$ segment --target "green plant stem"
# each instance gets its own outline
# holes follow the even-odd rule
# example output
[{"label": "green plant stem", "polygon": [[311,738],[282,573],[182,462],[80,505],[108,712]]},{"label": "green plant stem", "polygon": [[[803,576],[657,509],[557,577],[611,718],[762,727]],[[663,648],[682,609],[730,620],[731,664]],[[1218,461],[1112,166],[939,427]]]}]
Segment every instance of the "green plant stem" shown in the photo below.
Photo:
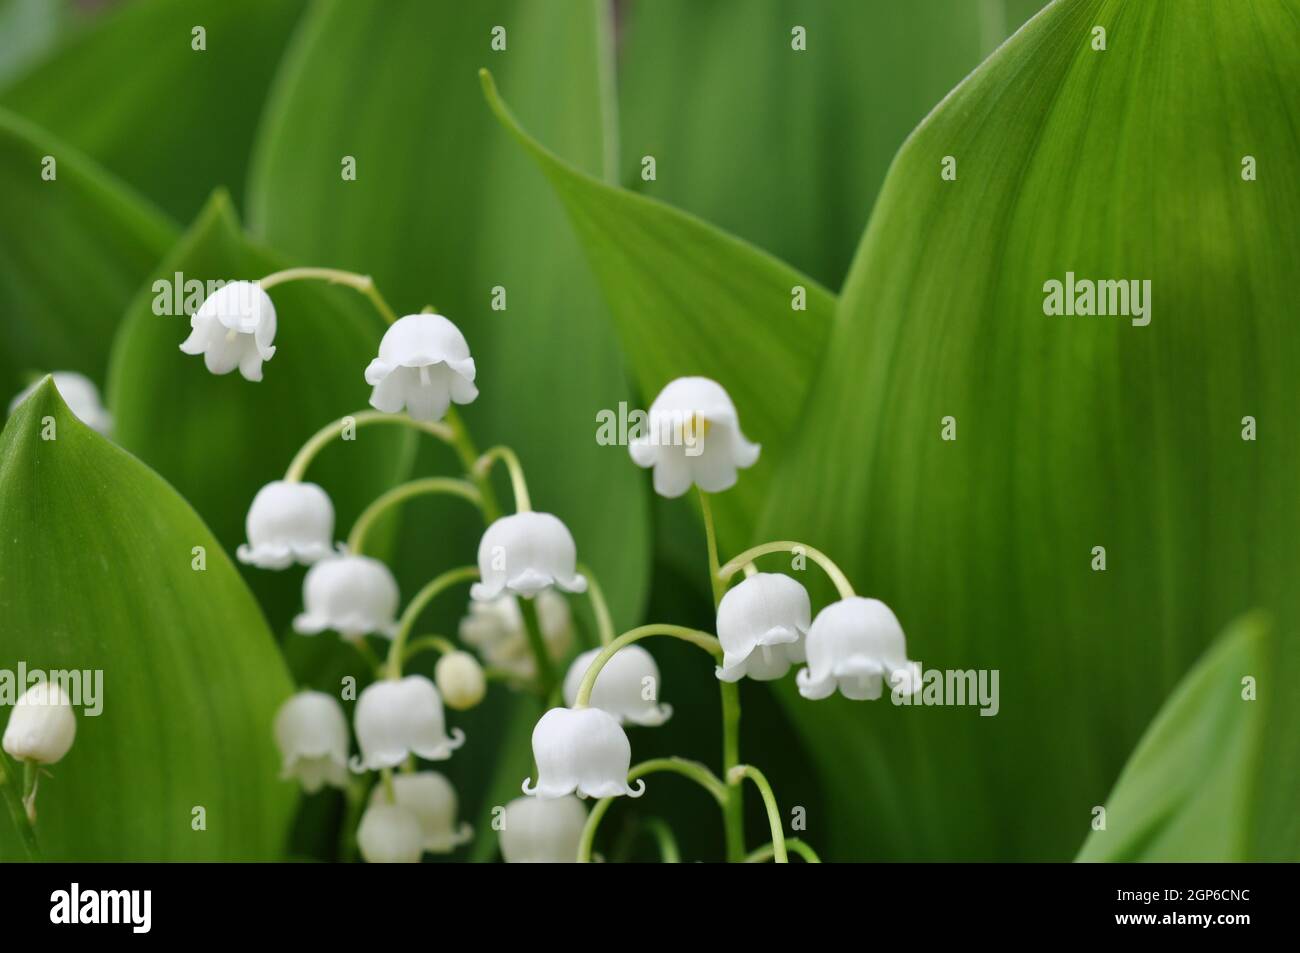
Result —
[{"label": "green plant stem", "polygon": [[674,833],[666,822],[660,818],[646,818],[641,825],[654,837],[659,849],[661,863],[681,863],[680,849]]},{"label": "green plant stem", "polygon": [[722,658],[722,648],[716,637],[708,633],[682,626],[657,623],[632,629],[615,638],[599,652],[589,665],[579,685],[573,708],[587,707],[598,674],[611,657],[622,648],[642,639],[654,636],[665,636],[677,638],[695,645],[708,653],[716,660]]},{"label": "green plant stem", "polygon": [[752,765],[739,764],[728,771],[727,778],[728,782],[735,786],[735,791],[739,794],[741,782],[746,778],[750,779],[758,789],[763,799],[767,812],[772,839],[773,855],[776,863],[788,863],[788,859],[781,815],[771,786],[761,771]]},{"label": "green plant stem", "polygon": [[278,285],[299,280],[318,280],[350,287],[366,296],[387,324],[391,325],[397,321],[396,314],[377,288],[371,276],[328,268],[310,267],[304,267],[284,270],[264,277],[257,282],[266,291]]},{"label": "green plant stem", "polygon": [[382,661],[368,643],[364,635],[352,640],[347,640],[361,656],[377,676],[381,674],[383,665]]},{"label": "green plant stem", "polygon": [[432,650],[444,655],[459,651],[458,647],[449,639],[440,635],[429,634],[407,642],[403,655],[403,665],[412,658],[424,651]]},{"label": "green plant stem", "polygon": [[[797,838],[785,838],[785,844],[788,850],[800,856],[808,863],[821,863],[820,858],[813,848],[805,842]],[[746,858],[746,862],[753,863],[763,862],[774,857],[775,851],[773,844],[769,843],[750,853]]]},{"label": "green plant stem", "polygon": [[498,460],[504,462],[508,470],[514,498],[516,512],[531,512],[531,502],[522,465],[516,453],[508,446],[498,445],[483,453],[475,462],[472,469],[474,474],[486,480],[489,476],[493,465]]},{"label": "green plant stem", "polygon": [[[694,781],[706,790],[721,807],[725,807],[727,796],[726,786],[704,765],[694,761],[674,757],[648,760],[632,767],[627,778],[629,783],[647,775],[658,772],[669,772],[676,773]],[[590,862],[595,836],[600,823],[615,799],[611,797],[598,800],[589,815],[580,840],[577,861],[583,863]]]},{"label": "green plant stem", "polygon": [[424,586],[412,599],[404,611],[399,621],[398,630],[390,646],[387,661],[387,677],[394,679],[401,677],[404,649],[412,628],[419,615],[430,602],[439,594],[454,585],[479,578],[477,566],[465,566],[449,570],[436,577]]},{"label": "green plant stem", "polygon": [[6,802],[11,819],[30,861],[41,861],[41,854],[35,831],[29,820],[20,792],[14,787],[18,780],[11,767],[7,757],[0,755],[0,792]]},{"label": "green plant stem", "polygon": [[523,622],[528,643],[536,664],[538,687],[538,691],[543,699],[549,699],[558,686],[557,677],[554,664],[544,639],[536,607],[535,600],[517,596],[517,601]]},{"label": "green plant stem", "polygon": [[819,550],[798,541],[774,541],[753,547],[740,554],[716,571],[715,576],[724,583],[758,557],[778,552],[793,552],[800,551],[815,562],[824,570],[835,586],[841,599],[854,597],[855,592],[847,577],[831,559]]},{"label": "green plant stem", "polygon": [[445,418],[445,424],[450,434],[449,441],[456,453],[466,474],[472,478],[477,486],[481,495],[484,518],[486,522],[491,523],[500,518],[502,512],[488,475],[476,472],[475,465],[480,455],[466,425],[454,406],[449,406]]},{"label": "green plant stem", "polygon": [[403,414],[392,414],[371,410],[363,410],[340,418],[323,427],[306,442],[290,463],[284,478],[288,482],[300,482],[313,459],[326,446],[341,434],[349,425],[358,428],[373,424],[394,424],[424,431],[447,443],[453,443],[453,429],[441,423],[428,421],[417,421]]},{"label": "green plant stem", "polygon": [[355,522],[347,540],[348,551],[352,553],[362,553],[365,538],[379,517],[389,509],[417,496],[440,494],[458,496],[481,508],[482,504],[481,494],[474,485],[465,480],[443,477],[431,477],[414,480],[395,487],[374,500],[360,515]]},{"label": "green plant stem", "polygon": [[594,574],[589,567],[584,564],[578,563],[577,568],[578,572],[586,578],[588,583],[588,595],[597,624],[600,642],[603,647],[613,641],[615,634],[612,618],[603,590]]}]

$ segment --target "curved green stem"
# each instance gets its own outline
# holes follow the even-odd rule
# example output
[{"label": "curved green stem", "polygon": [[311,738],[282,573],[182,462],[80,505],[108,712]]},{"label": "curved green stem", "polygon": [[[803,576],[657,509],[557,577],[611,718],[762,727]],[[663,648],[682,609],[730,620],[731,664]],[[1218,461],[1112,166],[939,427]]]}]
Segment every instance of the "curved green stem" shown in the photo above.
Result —
[{"label": "curved green stem", "polygon": [[[800,856],[808,863],[821,863],[821,859],[812,847],[805,842],[797,838],[785,838],[784,843],[788,850]],[[774,844],[768,843],[750,853],[746,858],[746,862],[753,863],[763,862],[774,857],[775,853]]]},{"label": "curved green stem", "polygon": [[602,646],[607,645],[612,641],[615,635],[612,617],[602,588],[590,568],[583,564],[579,563],[576,570],[588,580],[588,595],[597,624],[600,642]]},{"label": "curved green stem", "polygon": [[473,464],[473,474],[486,480],[490,473],[492,465],[499,460],[505,463],[509,472],[515,504],[516,512],[531,512],[531,502],[522,466],[516,453],[508,446],[500,445],[491,448],[482,454]]},{"label": "curved green stem", "polygon": [[260,279],[257,283],[266,291],[277,285],[300,280],[320,280],[349,287],[361,293],[367,297],[387,324],[392,325],[397,319],[396,314],[378,290],[371,276],[333,269],[316,267],[303,267],[279,271]]},{"label": "curved green stem", "polygon": [[[720,806],[725,805],[727,798],[726,787],[705,765],[685,759],[673,757],[648,760],[632,767],[627,778],[629,783],[649,774],[660,772],[676,773],[694,781],[706,790]],[[611,797],[598,800],[589,815],[580,840],[577,861],[581,863],[590,862],[591,854],[597,829],[615,798]]]},{"label": "curved green stem", "polygon": [[399,621],[398,630],[390,646],[387,661],[387,676],[394,679],[400,678],[405,647],[414,623],[427,605],[439,594],[454,585],[479,578],[477,566],[466,566],[452,569],[440,574],[424,586],[412,599],[404,611]]},{"label": "curved green stem", "polygon": [[538,690],[543,699],[548,699],[559,687],[554,664],[542,634],[541,625],[534,599],[516,597],[530,650],[534,658],[538,679]]},{"label": "curved green stem", "polygon": [[479,458],[479,453],[465,424],[454,406],[449,406],[445,418],[445,425],[450,435],[450,443],[457,455],[466,473],[475,481],[481,495],[485,522],[492,523],[501,516],[501,509],[490,481],[485,474],[475,472],[475,465]]},{"label": "curved green stem", "polygon": [[408,641],[403,653],[402,661],[404,665],[412,658],[424,651],[432,650],[444,655],[450,654],[459,650],[451,640],[442,636],[430,634]]},{"label": "curved green stem", "polygon": [[653,836],[659,848],[661,863],[681,863],[681,854],[677,840],[670,826],[662,818],[646,818],[642,823],[643,828]]},{"label": "curved green stem", "polygon": [[447,443],[452,443],[454,435],[452,429],[442,423],[427,421],[417,421],[403,414],[390,414],[373,410],[364,410],[340,418],[323,427],[306,442],[290,463],[284,478],[288,482],[300,482],[308,467],[317,454],[350,426],[358,428],[372,424],[395,424],[421,430],[430,434]]},{"label": "curved green stem", "polygon": [[735,557],[717,571],[716,576],[724,582],[751,562],[761,556],[779,552],[801,552],[809,557],[821,567],[834,584],[841,599],[850,598],[856,595],[847,577],[831,559],[819,550],[797,541],[775,541],[753,547]]},{"label": "curved green stem", "polygon": [[14,788],[18,779],[14,776],[7,757],[0,754],[0,792],[6,802],[11,819],[29,860],[34,861],[41,861],[41,854],[34,828],[30,822],[19,791]]},{"label": "curved green stem", "polygon": [[719,605],[726,590],[726,577],[721,576],[719,569],[719,561],[715,527],[710,505],[707,494],[702,490],[698,490],[698,498],[705,530],[710,572],[711,589],[715,604],[715,609]]},{"label": "curved green stem", "polygon": [[722,655],[722,648],[717,638],[708,633],[686,627],[667,624],[650,624],[627,631],[613,640],[601,650],[588,667],[579,686],[573,708],[583,708],[589,704],[590,696],[599,672],[613,655],[625,646],[648,637],[662,635],[676,638],[692,643],[718,660]]},{"label": "curved green stem", "polygon": [[352,553],[362,553],[365,537],[379,517],[390,508],[417,496],[432,494],[445,494],[462,497],[481,509],[482,501],[481,495],[474,485],[465,480],[443,477],[430,477],[411,481],[400,485],[386,492],[372,502],[360,515],[355,522],[347,540],[348,551]]},{"label": "curved green stem", "polygon": [[377,676],[382,672],[383,664],[378,656],[368,643],[364,635],[354,639],[345,640],[354,647]]},{"label": "curved green stem", "polygon": [[774,861],[778,863],[788,863],[788,859],[781,816],[774,794],[768,781],[761,771],[752,765],[740,764],[730,769],[727,774],[727,779],[730,784],[737,785],[745,778],[750,779],[759,790],[765,804],[771,832]]}]

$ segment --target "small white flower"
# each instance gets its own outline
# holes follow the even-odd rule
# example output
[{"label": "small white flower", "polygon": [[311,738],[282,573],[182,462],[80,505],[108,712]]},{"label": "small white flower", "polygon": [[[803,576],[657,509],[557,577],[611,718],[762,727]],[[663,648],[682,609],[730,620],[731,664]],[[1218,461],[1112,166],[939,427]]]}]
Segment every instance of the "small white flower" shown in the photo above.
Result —
[{"label": "small white flower", "polygon": [[332,553],[334,522],[334,510],[329,496],[317,484],[282,481],[272,481],[261,488],[255,496],[246,518],[247,543],[238,547],[237,556],[240,561],[266,569],[283,569],[296,562],[309,566]]},{"label": "small white flower", "polygon": [[[472,838],[472,828],[466,823],[456,824],[458,802],[455,790],[445,776],[435,770],[409,774],[397,773],[392,778],[396,805],[414,815],[419,823],[422,849],[432,853],[449,853]],[[388,803],[386,786],[381,783],[373,788],[370,802],[372,806]]]},{"label": "small white flower", "polygon": [[818,613],[809,630],[806,643],[808,667],[798,672],[797,681],[801,695],[810,699],[827,698],[838,688],[845,697],[856,701],[881,698],[884,679],[905,694],[913,694],[921,685],[920,665],[907,659],[904,633],[892,610],[879,600],[852,596],[831,604]]},{"label": "small white flower", "polygon": [[481,702],[486,692],[486,679],[482,668],[474,656],[465,651],[456,651],[441,655],[435,666],[435,681],[447,706],[453,709],[463,711],[473,708]]},{"label": "small white flower", "polygon": [[[460,621],[459,631],[461,640],[478,651],[485,663],[509,673],[521,681],[532,679],[536,672],[536,662],[528,643],[521,612],[516,596],[503,595],[489,601],[470,601],[469,614]],[[573,640],[572,616],[567,599],[553,590],[544,590],[534,599],[543,640],[552,659],[558,661],[568,652]]]},{"label": "small white flower", "polygon": [[471,587],[471,597],[476,600],[491,600],[506,592],[530,598],[552,585],[569,592],[585,592],[587,580],[576,572],[576,545],[567,527],[554,515],[536,512],[521,512],[498,519],[487,528],[478,547],[478,562],[481,580]]},{"label": "small white flower", "polygon": [[343,554],[323,559],[311,566],[304,579],[304,611],[294,619],[294,630],[307,636],[332,629],[346,639],[358,639],[371,632],[391,636],[395,633],[399,594],[397,583],[385,563],[366,556]]},{"label": "small white flower", "polygon": [[[608,712],[621,722],[647,726],[661,726],[672,715],[672,705],[657,703],[660,675],[656,662],[649,652],[639,645],[630,644],[617,651],[602,668],[598,675],[590,697],[590,705]],[[564,680],[563,691],[566,704],[573,707],[582,680],[589,666],[602,650],[593,649],[579,655],[571,665]]]},{"label": "small white flower", "polygon": [[386,331],[381,341],[378,355],[365,370],[365,379],[373,388],[370,405],[386,413],[396,413],[405,408],[413,419],[431,421],[441,420],[451,403],[468,404],[477,397],[475,364],[463,335],[451,321],[439,314],[415,314],[402,317]]},{"label": "small white flower", "polygon": [[516,798],[505,806],[499,840],[503,859],[508,863],[576,863],[578,849],[587,818],[587,811],[579,799],[570,795],[551,799],[532,797]]},{"label": "small white flower", "polygon": [[280,708],[275,719],[274,732],[283,760],[281,778],[297,778],[306,792],[315,793],[327,784],[341,788],[347,785],[348,732],[345,714],[337,699],[328,694],[316,691],[303,691],[291,697]]},{"label": "small white flower", "polygon": [[203,354],[207,368],[212,374],[223,375],[238,367],[245,380],[256,382],[262,380],[262,363],[271,359],[276,350],[272,343],[276,333],[276,312],[270,297],[257,282],[235,281],[226,284],[209,295],[191,318],[192,333],[179,347],[184,353],[194,355]]},{"label": "small white flower", "polygon": [[42,681],[33,685],[18,699],[11,713],[0,744],[5,752],[18,761],[51,764],[58,762],[68,753],[74,741],[76,732],[76,719],[67,695],[57,682]]},{"label": "small white flower", "polygon": [[423,835],[419,819],[413,812],[403,807],[385,802],[371,803],[363,814],[357,833],[357,842],[363,859],[369,863],[418,863],[421,857]]},{"label": "small white flower", "polygon": [[694,484],[707,492],[722,492],[737,482],[737,469],[749,468],[757,461],[761,447],[747,440],[740,428],[737,412],[726,390],[713,380],[701,377],[687,377],[674,380],[664,387],[650,407],[647,432],[630,443],[629,452],[635,463],[643,468],[652,467],[655,492],[670,498],[681,496]]},{"label": "small white flower", "polygon": [[464,733],[457,727],[448,737],[442,700],[434,683],[424,676],[409,675],[399,680],[380,680],[366,687],[358,699],[354,715],[354,728],[361,754],[350,763],[353,771],[374,770],[400,765],[412,754],[429,761],[447,760],[465,741]]},{"label": "small white flower", "polygon": [[805,661],[804,638],[809,628],[811,616],[810,598],[804,587],[789,576],[773,573],[756,573],[728,591],[721,601],[717,615],[717,634],[724,650],[723,664],[716,670],[717,678],[732,683],[746,676],[761,681],[777,679],[786,674],[791,664]]},{"label": "small white flower", "polygon": [[630,787],[627,780],[631,759],[630,743],[618,720],[602,709],[589,707],[581,709],[554,708],[545,713],[532,732],[532,747],[538,775],[537,783],[530,789],[528,778],[523,782],[523,794],[545,798],[556,798],[576,792],[580,795],[600,798],[621,795],[639,798],[645,789],[644,781],[638,780],[638,789]]},{"label": "small white flower", "polygon": [[[50,374],[57,391],[73,415],[83,423],[106,437],[112,431],[112,417],[104,406],[97,388],[90,379],[79,373],[68,371],[57,371]],[[19,405],[38,388],[41,382],[37,381],[26,388],[13,398],[7,412],[12,415]]]}]

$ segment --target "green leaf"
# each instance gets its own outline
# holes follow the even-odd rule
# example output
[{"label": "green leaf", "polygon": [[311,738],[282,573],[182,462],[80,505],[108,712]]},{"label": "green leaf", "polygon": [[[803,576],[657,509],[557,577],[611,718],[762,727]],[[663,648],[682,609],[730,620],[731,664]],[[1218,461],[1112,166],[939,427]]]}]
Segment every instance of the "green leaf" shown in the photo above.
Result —
[{"label": "green leaf", "polygon": [[[1227,622],[1256,605],[1275,614],[1293,650],[1298,604],[1300,436],[1294,427],[1300,340],[1295,333],[1294,263],[1300,259],[1300,99],[1300,4],[1074,0],[1050,5],[946,99],[909,139],[893,165],[853,266],[802,431],[773,490],[764,522],[768,538],[799,538],[832,554],[865,593],[889,602],[908,632],[910,652],[930,669],[999,669],[1002,699],[997,717],[978,717],[973,709],[792,701],[791,710],[818,753],[841,855],[881,857],[1067,859],[1159,704]],[[1082,278],[1151,280],[1151,323],[1136,328],[1127,317],[1045,315],[1045,283],[1069,272]],[[1260,832],[1281,836],[1298,789],[1279,790]],[[940,179],[940,160],[957,158],[957,180]],[[1258,180],[1243,181],[1242,157],[1258,159]],[[1092,49],[1093,26],[1107,28],[1107,50]],[[1258,440],[1242,439],[1247,415],[1258,421]],[[957,440],[942,440],[943,418],[954,417]],[[1098,545],[1106,548],[1106,571],[1092,569]]]},{"label": "green leaf", "polygon": [[0,83],[21,72],[47,52],[55,43],[70,19],[67,0],[0,0]]},{"label": "green leaf", "polygon": [[[275,709],[293,690],[274,640],[252,596],[202,520],[161,477],[74,419],[48,379],[12,416],[0,438],[0,651],[7,667],[24,662],[28,670],[102,672],[99,715],[77,708],[77,735],[70,753],[39,782],[37,831],[45,859],[90,861],[267,860],[281,857],[295,796],[291,786],[280,782],[271,728]],[[22,855],[8,818],[0,826],[0,855],[9,861]],[[194,808],[204,808],[206,830],[193,830]],[[193,569],[196,546],[204,549],[206,569]]]},{"label": "green leaf", "polygon": [[1264,742],[1269,710],[1295,691],[1275,666],[1277,639],[1261,614],[1239,619],[1184,679],[1143,736],[1105,804],[1105,828],[1092,830],[1077,860],[1113,862],[1154,861],[1179,862],[1261,860],[1261,851],[1280,860],[1300,860],[1300,839],[1284,844],[1261,844],[1256,827],[1258,794],[1277,784],[1276,760]]},{"label": "green leaf", "polygon": [[[244,237],[225,193],[218,193],[128,310],[113,350],[108,398],[117,440],[168,479],[203,515],[229,554],[245,539],[244,518],[259,487],[281,477],[300,446],[323,425],[367,406],[369,391],[362,372],[377,348],[383,324],[366,301],[354,291],[301,281],[276,287],[272,293],[277,312],[276,352],[259,383],[246,382],[237,372],[219,378],[207,372],[201,359],[181,353],[179,345],[189,333],[189,322],[174,297],[178,279],[185,295],[192,295],[185,283],[259,278],[281,268],[283,262]],[[355,441],[338,441],[322,453],[306,475],[329,493],[336,511],[336,536],[341,540],[363,507],[408,473],[413,434],[400,427],[359,428]],[[244,565],[243,570],[277,632],[300,610],[302,570],[272,572]],[[204,295],[199,292],[181,305],[190,312]]]},{"label": "green leaf", "polygon": [[26,122],[0,110],[0,258],[0,399],[5,403],[27,384],[26,374],[73,369],[103,383],[112,333],[128,301],[173,240],[173,227],[157,213],[79,153]]},{"label": "green leaf", "polygon": [[[1027,3],[996,0],[929,0],[917,3],[875,0],[817,4],[792,0],[658,0],[630,5],[620,61],[624,180],[645,193],[687,210],[770,251],[833,289],[839,287],[890,161],[909,132],[946,93],[1028,15]],[[644,155],[656,158],[656,178],[645,182],[641,164]],[[794,50],[796,27],[804,29],[805,50]]]},{"label": "green leaf", "polygon": [[[249,193],[250,217],[255,229],[298,260],[370,273],[399,312],[411,313],[432,302],[463,329],[476,359],[481,395],[465,414],[480,444],[508,443],[518,451],[528,474],[534,505],[567,521],[582,559],[596,569],[620,624],[638,620],[646,592],[649,539],[646,484],[622,450],[596,444],[596,414],[630,396],[616,342],[562,213],[541,178],[502,136],[481,103],[475,70],[489,61],[530,92],[524,106],[585,168],[600,168],[613,141],[606,139],[605,5],[591,0],[558,4],[508,3],[490,5],[406,0],[379,5],[326,2],[312,9],[282,72],[261,133]],[[472,554],[482,527],[469,521],[454,532],[422,521],[411,528],[400,563],[433,574],[431,559],[446,553]],[[491,50],[494,26],[505,27],[506,51]],[[496,287],[506,290],[506,311],[491,309]],[[344,178],[348,157],[355,160],[355,181]]]},{"label": "green leaf", "polygon": [[[722,538],[740,546],[747,541],[782,444],[799,420],[800,408],[829,327],[835,298],[818,284],[762,251],[664,203],[607,185],[562,160],[526,133],[499,97],[491,75],[483,73],[483,85],[489,104],[503,125],[536,160],[568,210],[595,272],[599,277],[642,391],[648,401],[673,378],[696,374],[714,378],[726,388],[736,404],[745,434],[766,447],[759,463],[715,503]],[[794,309],[795,289],[802,289],[804,310]]]},{"label": "green leaf", "polygon": [[[0,92],[0,103],[66,139],[154,200],[179,220],[188,221],[197,213],[214,187],[223,186],[242,195],[251,145],[271,79],[303,6],[301,0],[191,0],[181,5],[170,0],[138,0],[106,14]],[[203,28],[205,49],[196,51],[194,29]],[[87,96],[93,89],[94,107],[88,109]]]}]

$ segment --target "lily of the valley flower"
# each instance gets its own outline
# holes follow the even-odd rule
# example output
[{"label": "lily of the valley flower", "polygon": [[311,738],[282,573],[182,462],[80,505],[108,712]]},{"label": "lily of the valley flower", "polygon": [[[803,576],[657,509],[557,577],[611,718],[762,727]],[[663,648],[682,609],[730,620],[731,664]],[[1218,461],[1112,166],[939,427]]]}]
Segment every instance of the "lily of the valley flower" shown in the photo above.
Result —
[{"label": "lily of the valley flower", "polygon": [[463,711],[473,708],[481,702],[486,692],[486,679],[482,668],[474,656],[464,650],[442,654],[435,666],[435,682],[440,691],[447,706],[453,709]]},{"label": "lily of the valley flower", "polygon": [[[457,823],[457,795],[449,780],[439,772],[424,771],[410,774],[401,773],[393,775],[392,782],[396,805],[412,814],[419,821],[420,835],[419,847],[431,853],[449,853],[472,838],[472,828],[465,822]],[[371,806],[387,803],[387,792],[385,784],[378,784],[372,791]]]},{"label": "lily of the valley flower", "polygon": [[578,797],[570,796],[548,799],[529,797],[517,798],[505,805],[499,839],[502,856],[507,863],[571,863],[576,861],[578,848],[587,819],[586,809]]},{"label": "lily of the valley flower", "polygon": [[804,638],[809,628],[811,617],[810,599],[804,587],[788,575],[772,573],[756,573],[728,591],[721,601],[717,615],[717,633],[724,650],[723,664],[716,670],[717,678],[732,683],[746,676],[761,681],[777,679],[786,674],[791,665],[805,660]]},{"label": "lily of the valley flower", "polygon": [[304,578],[304,611],[294,619],[294,629],[301,634],[310,635],[333,629],[346,639],[358,639],[369,633],[378,633],[392,637],[396,629],[396,614],[399,602],[398,586],[391,572],[384,563],[366,556],[345,554],[320,560],[313,565]]},{"label": "lily of the valley flower", "polygon": [[818,613],[809,630],[806,645],[808,667],[798,672],[797,681],[801,695],[810,699],[827,698],[838,688],[844,697],[855,700],[877,699],[881,697],[884,680],[888,677],[890,688],[909,695],[921,687],[920,665],[907,659],[904,633],[892,610],[879,600],[853,596],[831,604]]},{"label": "lily of the valley flower", "polygon": [[527,778],[523,784],[523,794],[545,798],[557,798],[576,792],[580,795],[599,798],[621,795],[639,797],[645,790],[644,781],[638,779],[638,788],[632,788],[627,780],[631,759],[631,749],[627,736],[615,717],[602,709],[589,707],[581,709],[554,708],[545,713],[532,732],[532,746],[538,777],[531,789]]},{"label": "lily of the valley flower", "polygon": [[357,844],[363,858],[367,863],[416,863],[421,859],[423,835],[419,819],[413,812],[397,804],[380,801],[371,803],[364,812],[357,831]]},{"label": "lily of the valley flower", "polygon": [[[619,722],[647,726],[660,726],[672,715],[672,705],[657,703],[660,679],[659,670],[652,655],[640,645],[630,644],[620,649],[607,661],[598,674],[590,698],[590,705],[614,716]],[[578,656],[569,668],[564,681],[563,692],[566,704],[572,706],[576,700],[580,684],[590,664],[600,653],[600,649],[593,649]]]},{"label": "lily of the valley flower", "polygon": [[370,404],[383,412],[396,413],[405,408],[411,417],[418,420],[435,421],[443,417],[452,401],[458,404],[468,404],[477,397],[475,364],[464,336],[450,320],[438,314],[415,314],[402,317],[387,330],[381,341],[378,355],[365,370],[365,379],[373,388]]},{"label": "lily of the valley flower", "polygon": [[334,522],[334,510],[329,496],[317,484],[282,481],[274,481],[262,487],[255,496],[246,518],[247,543],[239,546],[237,552],[238,560],[267,569],[283,569],[296,562],[309,566],[332,553]]},{"label": "lily of the valley flower", "polygon": [[305,792],[314,793],[327,784],[341,788],[347,785],[348,732],[346,718],[340,703],[332,695],[315,691],[303,691],[293,696],[282,705],[275,718],[274,732],[282,757],[282,777],[299,779]]},{"label": "lily of the valley flower", "polygon": [[477,600],[492,600],[505,593],[531,598],[552,585],[568,592],[584,592],[588,581],[576,572],[576,546],[571,534],[563,522],[551,514],[535,512],[521,512],[500,518],[490,525],[480,540],[478,559],[481,581],[471,587],[471,597]]},{"label": "lily of the valley flower", "polygon": [[8,755],[21,762],[33,762],[39,764],[52,764],[61,760],[70,750],[76,736],[76,719],[67,695],[58,683],[43,681],[33,685],[18,699],[11,713],[0,744]]},{"label": "lily of the valley flower", "polygon": [[276,332],[276,314],[274,306],[267,292],[257,282],[237,281],[226,284],[207,297],[191,319],[191,335],[179,346],[183,352],[193,355],[203,354],[207,369],[214,374],[223,375],[238,367],[245,380],[256,382],[262,380],[262,363],[271,359],[276,350],[273,343]]},{"label": "lily of the valley flower", "polygon": [[[50,374],[57,391],[73,415],[83,423],[103,435],[108,435],[112,429],[112,418],[102,402],[98,389],[90,379],[79,373],[68,371],[57,371]],[[12,414],[16,409],[40,385],[38,380],[15,396],[8,407],[8,413]]]},{"label": "lily of the valley flower", "polygon": [[629,450],[634,463],[644,468],[652,467],[655,492],[670,498],[681,496],[694,484],[706,492],[722,492],[737,482],[737,469],[749,468],[757,461],[761,447],[747,440],[740,428],[737,412],[726,390],[714,380],[701,377],[684,377],[673,381],[663,388],[650,407],[647,432],[630,443]]},{"label": "lily of the valley flower", "polygon": [[[516,597],[512,595],[503,595],[489,601],[470,601],[468,615],[461,620],[459,630],[461,640],[478,651],[485,663],[508,673],[521,681],[527,681],[535,676],[536,662],[528,644],[522,615]],[[551,590],[543,590],[535,600],[542,638],[553,661],[558,661],[569,651],[573,636],[571,612],[566,598]]]},{"label": "lily of the valley flower", "polygon": [[375,770],[397,766],[413,755],[432,761],[446,760],[466,739],[459,727],[447,734],[443,701],[434,683],[424,676],[409,675],[397,680],[381,680],[370,685],[359,695],[354,715],[354,728],[361,755],[350,764],[354,771]]}]

